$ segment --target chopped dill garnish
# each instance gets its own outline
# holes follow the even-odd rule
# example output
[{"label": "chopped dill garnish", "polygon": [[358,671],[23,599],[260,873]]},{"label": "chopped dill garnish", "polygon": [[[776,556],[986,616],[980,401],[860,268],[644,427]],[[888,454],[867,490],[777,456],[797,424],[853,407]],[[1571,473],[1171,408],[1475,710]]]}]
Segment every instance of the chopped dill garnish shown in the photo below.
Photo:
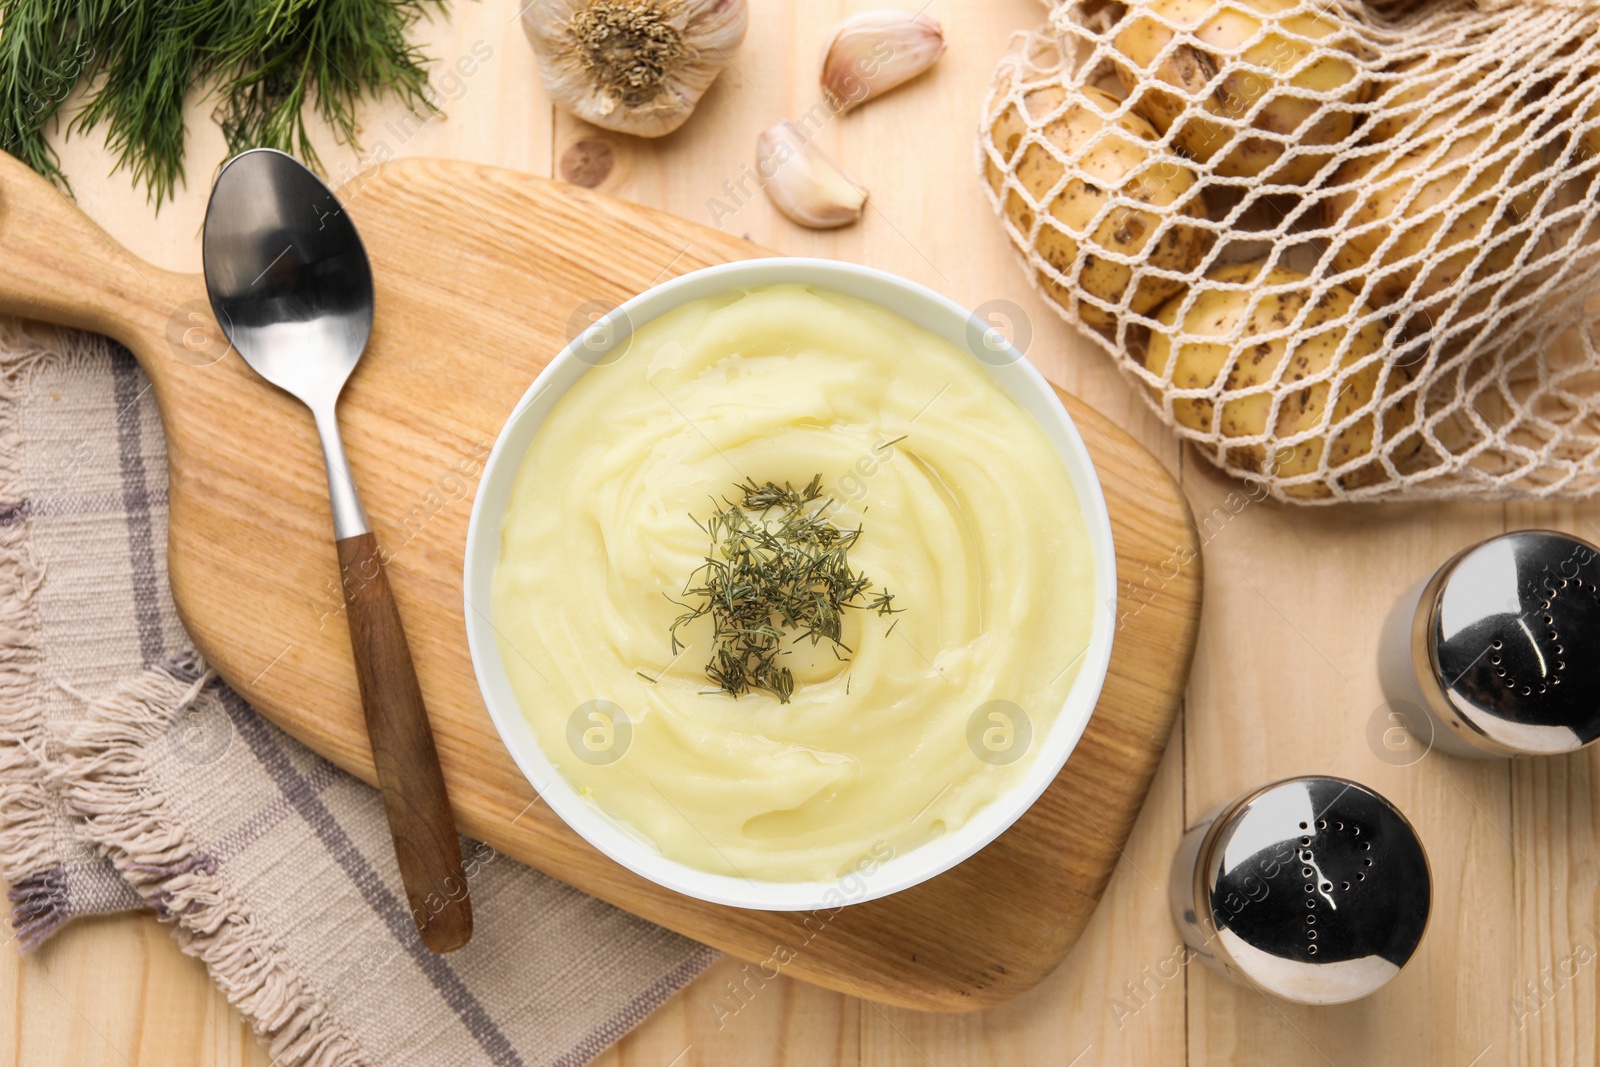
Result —
[{"label": "chopped dill garnish", "polygon": [[749,480],[736,486],[738,500],[724,499],[705,522],[690,517],[712,542],[703,564],[691,574],[678,605],[687,609],[670,627],[673,654],[684,648],[677,631],[705,615],[711,615],[713,650],[705,672],[718,691],[737,697],[753,689],[768,692],[787,704],[795,688],[792,672],[778,661],[787,652],[783,643],[828,641],[835,656],[843,662],[852,650],[841,641],[843,614],[854,607],[886,615],[896,613],[891,592],[874,590],[872,580],[850,566],[847,554],[861,536],[862,528],[844,529],[827,517],[834,509],[833,498],[824,498],[820,473],[803,489]]}]

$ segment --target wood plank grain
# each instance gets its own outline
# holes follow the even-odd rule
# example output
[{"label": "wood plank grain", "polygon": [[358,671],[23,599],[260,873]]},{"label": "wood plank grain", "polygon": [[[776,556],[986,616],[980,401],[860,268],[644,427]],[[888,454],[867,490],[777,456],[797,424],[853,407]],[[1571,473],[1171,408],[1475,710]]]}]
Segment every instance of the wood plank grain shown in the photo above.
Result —
[{"label": "wood plank grain", "polygon": [[200,960],[187,956],[151,915],[142,917],[88,918],[73,922],[33,956],[22,961],[8,944],[0,955],[0,1067],[268,1067],[272,1058],[219,990],[212,985]]},{"label": "wood plank grain", "polygon": [[[1303,767],[1395,775],[1365,745],[1376,693],[1354,694],[1243,580],[1247,576],[1363,688],[1385,590],[1434,566],[1452,549],[1496,529],[1498,507],[1359,508],[1350,513],[1245,509],[1226,524],[1209,518],[1233,488],[1187,457],[1183,480],[1201,524],[1211,588],[1190,707],[1103,900],[1067,961],[1040,986],[998,1007],[960,1017],[887,1012],[850,997],[780,978],[719,1029],[711,1006],[742,965],[724,960],[598,1061],[604,1067],[1053,1063],[1073,1065],[1359,1063],[1380,1067],[1526,1065],[1594,1064],[1597,973],[1592,964],[1520,1030],[1510,1008],[1514,994],[1584,944],[1594,949],[1596,847],[1584,825],[1600,825],[1593,754],[1587,774],[1528,763],[1516,769],[1534,784],[1457,782],[1485,814],[1471,810],[1444,771],[1412,791],[1374,780],[1416,818],[1426,814],[1437,887],[1456,902],[1436,916],[1424,943],[1422,993],[1409,981],[1382,991],[1359,1011],[1338,1011],[1325,1027],[1351,1029],[1348,1046],[1314,1032],[1323,1059],[1262,1001],[1252,1003],[1199,969],[1164,986],[1118,1028],[1113,1001],[1130,1002],[1124,985],[1158,966],[1175,944],[1163,894],[1166,864],[1183,821],[1223,795]],[[797,230],[755,195],[723,228],[785,253],[834,256],[893,270],[932,285],[969,306],[1004,298],[1024,310],[1034,335],[1029,360],[1179,470],[1179,449],[1105,357],[1063,324],[1025,281],[974,179],[971,137],[988,76],[1009,32],[1038,25],[1045,11],[1035,0],[936,1],[927,9],[948,28],[951,48],[934,72],[828,127],[822,144],[871,189],[875,206],[858,227],[823,235]],[[614,163],[597,189],[707,223],[706,199],[753,158],[753,136],[764,125],[813,105],[817,59],[835,18],[883,0],[752,0],[751,38],[687,127],[661,142],[640,142],[553,117],[514,21],[520,3],[486,0],[460,5],[423,31],[443,70],[483,39],[495,52],[444,111],[403,143],[386,129],[406,116],[382,102],[365,112],[367,154],[328,147],[333,175],[355,172],[379,142],[401,155],[443,155],[548,175],[574,144],[606,142]],[[266,1064],[239,1022],[197,1052],[191,1035],[212,1025],[129,991],[144,980],[142,938],[122,933],[155,925],[132,920],[71,927],[53,950],[105,979],[62,988],[95,1012],[96,1027],[147,1034],[138,1067]],[[111,162],[96,137],[57,138],[86,211],[144,259],[171,270],[198,270],[198,232],[209,175],[225,154],[202,101],[190,105],[191,186],[157,218]],[[28,1033],[26,1067],[61,1063],[51,1050],[89,1048],[98,1038],[83,1016],[28,974],[44,961],[22,962],[0,949],[0,1034]],[[1506,510],[1508,526],[1557,525],[1600,542],[1597,506]],[[207,994],[226,1013],[199,965],[167,949],[180,965],[162,980],[179,996]],[[0,1065],[15,1063],[10,1042],[0,1042]],[[1534,856],[1546,879],[1516,853]]]}]

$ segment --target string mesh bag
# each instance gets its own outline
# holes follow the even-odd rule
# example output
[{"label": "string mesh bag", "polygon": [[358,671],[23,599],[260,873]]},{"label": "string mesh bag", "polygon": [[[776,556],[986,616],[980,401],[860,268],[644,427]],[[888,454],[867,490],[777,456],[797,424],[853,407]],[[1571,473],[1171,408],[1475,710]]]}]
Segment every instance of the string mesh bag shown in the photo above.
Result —
[{"label": "string mesh bag", "polygon": [[1136,382],[1164,421],[1228,473],[1262,483],[1276,499],[1304,503],[1407,498],[1588,496],[1600,489],[1600,10],[1600,0],[1408,0],[1398,3],[1283,0],[1066,0],[1053,5],[1047,26],[1016,37],[995,72],[979,136],[979,163],[991,200],[1037,287]]}]

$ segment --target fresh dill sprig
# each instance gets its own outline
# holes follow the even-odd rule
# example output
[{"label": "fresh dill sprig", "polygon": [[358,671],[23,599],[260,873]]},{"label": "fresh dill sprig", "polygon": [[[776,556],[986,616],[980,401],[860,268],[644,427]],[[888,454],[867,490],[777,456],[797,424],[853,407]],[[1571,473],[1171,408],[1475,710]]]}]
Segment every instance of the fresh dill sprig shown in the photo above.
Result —
[{"label": "fresh dill sprig", "polygon": [[803,489],[749,480],[737,486],[738,501],[725,498],[704,523],[689,516],[710,538],[711,546],[703,564],[691,574],[683,594],[687,601],[673,601],[687,610],[671,625],[671,649],[675,655],[685,647],[678,637],[679,629],[708,614],[712,619],[713,652],[705,671],[718,690],[736,697],[752,689],[768,692],[787,704],[794,690],[793,673],[779,662],[785,643],[828,641],[839,660],[854,652],[841,641],[844,611],[857,607],[885,615],[898,612],[892,592],[874,591],[871,580],[851,567],[847,556],[863,530],[842,528],[829,519],[835,501],[824,497],[819,474]]},{"label": "fresh dill sprig", "polygon": [[68,135],[103,127],[118,170],[126,169],[159,208],[184,180],[184,99],[197,85],[207,85],[231,153],[254,147],[277,147],[318,166],[305,121],[309,111],[321,116],[342,143],[356,142],[356,102],[363,97],[393,94],[414,110],[429,109],[425,57],[406,39],[409,28],[430,8],[442,8],[445,0],[0,0],[0,147],[64,188],[68,184],[47,135],[75,86],[90,85],[82,107],[69,121]]}]

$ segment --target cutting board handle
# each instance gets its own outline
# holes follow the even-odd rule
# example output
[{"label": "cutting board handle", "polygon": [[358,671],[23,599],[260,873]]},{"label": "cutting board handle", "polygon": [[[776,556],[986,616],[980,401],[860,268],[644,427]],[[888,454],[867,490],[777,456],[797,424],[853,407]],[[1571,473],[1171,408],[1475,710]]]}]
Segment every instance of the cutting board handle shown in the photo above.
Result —
[{"label": "cutting board handle", "polygon": [[166,332],[163,320],[171,318],[194,286],[182,276],[163,271],[135,256],[104,231],[50,183],[10,155],[0,151],[0,312],[105,333],[128,343],[136,336],[147,336],[152,325],[158,337]]}]

